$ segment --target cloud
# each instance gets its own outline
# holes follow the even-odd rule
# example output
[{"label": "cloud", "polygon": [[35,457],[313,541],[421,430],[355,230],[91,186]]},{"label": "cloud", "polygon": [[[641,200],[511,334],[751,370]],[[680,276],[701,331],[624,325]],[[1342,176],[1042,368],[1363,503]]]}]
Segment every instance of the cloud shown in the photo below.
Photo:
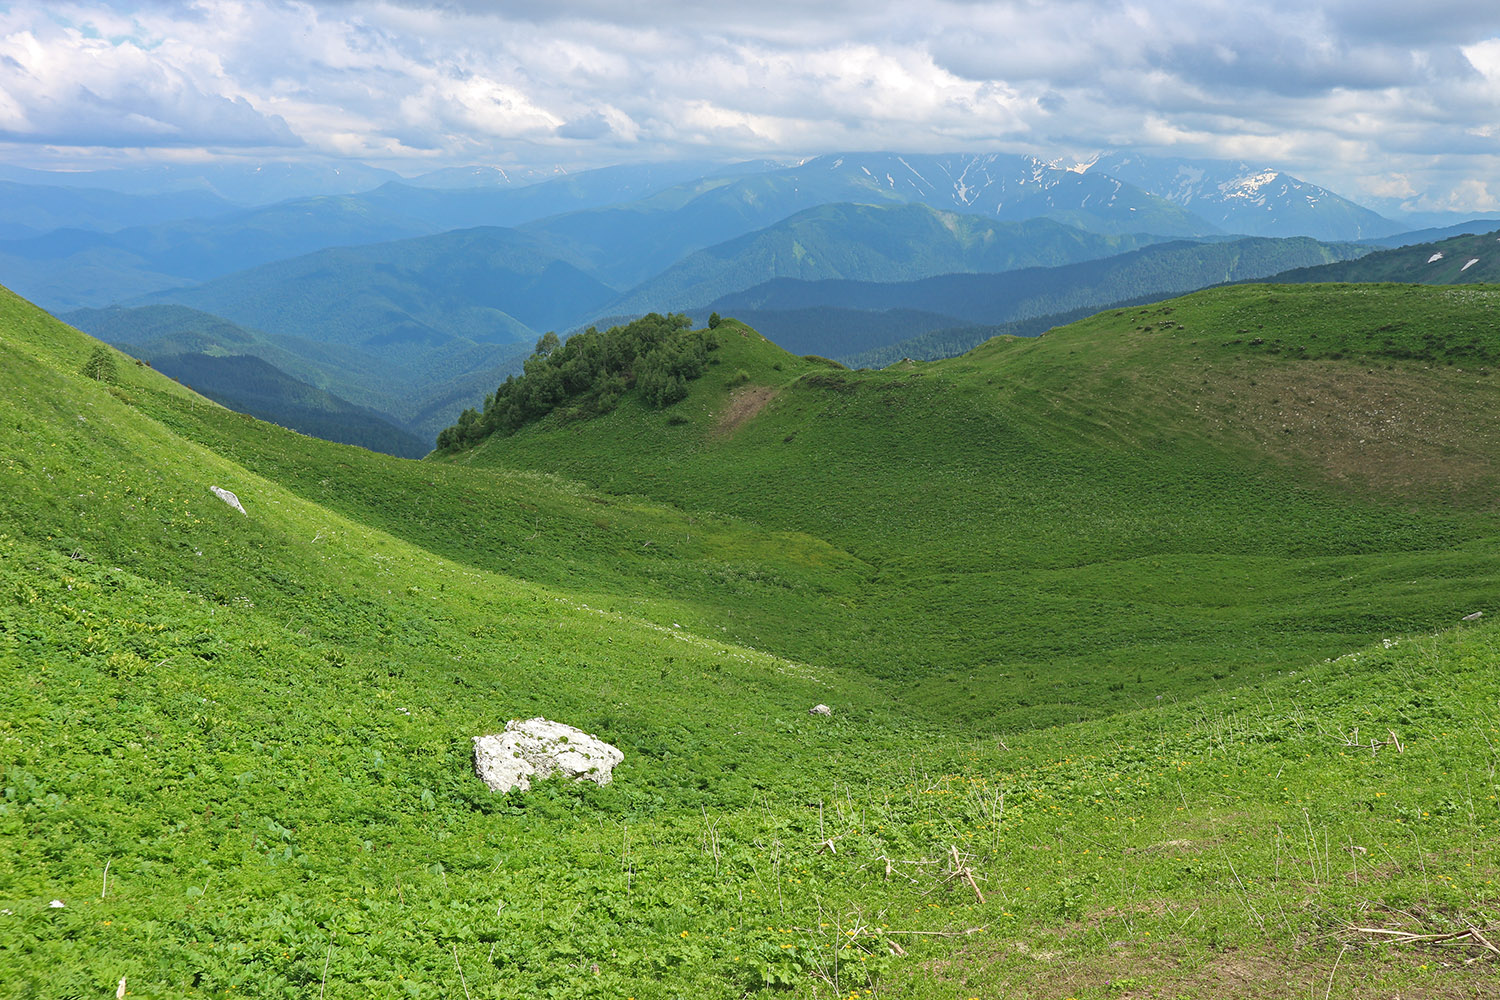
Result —
[{"label": "cloud", "polygon": [[201,55],[165,39],[146,44],[133,37],[106,39],[65,24],[43,22],[20,28],[0,21],[0,61],[6,69],[0,80],[0,138],[61,145],[146,146],[216,145],[293,147],[301,144],[284,119],[258,111],[243,94],[233,93],[202,79]]},{"label": "cloud", "polygon": [[597,112],[593,112],[558,126],[556,130],[558,136],[564,138],[590,140],[602,138],[611,134],[612,130],[608,118]]},{"label": "cloud", "polygon": [[1150,0],[866,0],[725,2],[666,0],[646,6],[589,0],[16,0],[0,12],[0,134],[14,142],[155,148],[304,147],[309,153],[370,158],[398,168],[484,162],[579,166],[679,156],[799,155],[842,148],[1023,149],[1045,153],[1125,145],[1184,155],[1262,158],[1337,191],[1386,172],[1403,175],[1418,190],[1496,174],[1500,156],[1491,124],[1500,120],[1500,12],[1470,0]]}]

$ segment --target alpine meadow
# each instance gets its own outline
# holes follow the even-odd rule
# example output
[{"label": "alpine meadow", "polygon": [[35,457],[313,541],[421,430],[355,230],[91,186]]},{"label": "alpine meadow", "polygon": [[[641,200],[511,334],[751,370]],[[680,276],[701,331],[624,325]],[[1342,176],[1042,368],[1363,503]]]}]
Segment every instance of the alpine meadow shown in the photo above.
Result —
[{"label": "alpine meadow", "polygon": [[[860,371],[789,354],[731,318],[699,331],[670,316],[635,325],[634,341],[696,370],[664,395],[598,368],[588,382],[588,337],[545,345],[489,409],[550,378],[549,405],[535,404],[417,463],[306,437],[218,406],[11,296],[4,301],[1,655],[5,664],[1,981],[13,996],[101,996],[123,978],[133,996],[736,997],[779,991],[809,997],[1493,996],[1500,722],[1493,603],[1500,582],[1495,289],[1486,285],[1242,285],[1104,313],[1034,338],[999,338],[953,360]],[[490,793],[473,774],[471,737],[529,715],[563,719],[625,751],[612,784],[543,782],[530,792]],[[595,335],[600,358],[632,337],[625,328]]]},{"label": "alpine meadow", "polygon": [[0,1000],[1500,1000],[1500,4],[1390,0],[861,0],[851,3],[546,0],[0,0]]}]

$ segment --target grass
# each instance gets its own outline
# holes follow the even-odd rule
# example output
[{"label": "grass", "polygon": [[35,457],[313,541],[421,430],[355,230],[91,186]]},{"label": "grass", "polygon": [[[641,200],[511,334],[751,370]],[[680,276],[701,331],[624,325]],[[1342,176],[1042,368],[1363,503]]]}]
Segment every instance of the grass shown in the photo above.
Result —
[{"label": "grass", "polygon": [[[786,355],[753,334],[723,337],[722,364],[780,391],[759,415],[728,438],[714,431],[730,395],[710,374],[679,407],[694,423],[674,427],[629,404],[601,420],[539,428],[482,446],[461,463],[552,469],[602,489],[815,535],[872,567],[847,609],[819,607],[828,624],[776,640],[801,658],[824,656],[912,686],[918,703],[978,721],[1002,717],[1004,726],[1071,720],[1140,703],[1142,679],[1187,694],[1296,657],[1323,658],[1395,630],[1431,629],[1483,605],[1496,588],[1493,435],[1497,390],[1490,379],[1393,359],[1377,373],[1366,362],[1270,357],[1226,334],[1283,300],[1282,328],[1316,341],[1315,322],[1337,329],[1327,292],[1245,288],[1100,317],[1033,340],[1001,339],[951,362],[896,366],[877,372],[832,372]],[[1331,379],[1352,396],[1372,382],[1418,414],[1373,443],[1359,440],[1353,413],[1332,411],[1319,385]],[[1406,289],[1373,298],[1366,312],[1388,316]],[[1467,307],[1455,300],[1431,320],[1444,324]],[[1297,393],[1316,396],[1305,412],[1290,413]],[[753,645],[770,637],[742,628],[731,634]],[[954,706],[954,676],[973,681]]]},{"label": "grass", "polygon": [[[1191,416],[1189,330],[1122,339],[1109,320],[936,365],[857,374],[777,353],[745,331],[724,349],[726,369],[781,392],[731,434],[716,429],[733,389],[712,372],[672,411],[539,428],[461,463],[411,463],[315,441],[234,416],[118,355],[113,384],[87,377],[93,342],[11,299],[0,302],[0,670],[0,996],[99,996],[125,977],[133,996],[739,997],[764,991],[863,997],[1483,996],[1494,967],[1478,950],[1394,947],[1350,926],[1436,931],[1497,924],[1497,630],[1456,620],[1493,600],[1493,512],[1480,496],[1336,478],[1311,445],[1267,448],[1253,427],[1206,428]],[[598,733],[627,752],[611,787],[545,785],[531,796],[492,796],[471,774],[468,737],[537,713]],[[1237,291],[1176,303],[1173,322],[1233,305]],[[1448,398],[1483,413],[1488,385],[1450,380]],[[547,447],[570,479],[527,469]],[[1485,463],[1460,449],[1451,460],[1482,483]],[[210,484],[236,491],[248,515],[220,503]]]}]

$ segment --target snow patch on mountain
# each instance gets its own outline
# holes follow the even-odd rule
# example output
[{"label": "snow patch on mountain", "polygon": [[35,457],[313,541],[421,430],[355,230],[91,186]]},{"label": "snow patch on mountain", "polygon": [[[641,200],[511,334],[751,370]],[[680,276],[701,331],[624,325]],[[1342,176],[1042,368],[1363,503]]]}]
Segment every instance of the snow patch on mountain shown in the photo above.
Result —
[{"label": "snow patch on mountain", "polygon": [[[1219,185],[1219,190],[1224,200],[1240,199],[1259,206],[1266,203],[1266,195],[1261,190],[1273,182],[1280,176],[1278,171],[1269,168],[1253,174],[1236,178],[1228,182]],[[1286,185],[1283,185],[1282,193],[1285,193]]]}]

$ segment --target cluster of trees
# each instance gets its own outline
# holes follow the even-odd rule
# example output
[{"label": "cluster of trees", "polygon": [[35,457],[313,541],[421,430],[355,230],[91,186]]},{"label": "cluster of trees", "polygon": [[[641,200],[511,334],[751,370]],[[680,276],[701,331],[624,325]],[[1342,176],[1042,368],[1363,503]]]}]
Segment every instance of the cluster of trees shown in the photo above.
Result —
[{"label": "cluster of trees", "polygon": [[466,408],[457,424],[442,431],[436,440],[439,452],[468,448],[494,433],[509,434],[558,410],[578,419],[611,411],[626,393],[636,389],[647,404],[661,409],[687,396],[688,382],[703,375],[707,352],[719,346],[712,334],[692,335],[687,315],[653,313],[627,324],[601,332],[592,327],[562,342],[555,333],[549,332],[538,341],[534,353],[524,362],[522,375],[508,377],[492,396],[486,397],[482,412]]}]

